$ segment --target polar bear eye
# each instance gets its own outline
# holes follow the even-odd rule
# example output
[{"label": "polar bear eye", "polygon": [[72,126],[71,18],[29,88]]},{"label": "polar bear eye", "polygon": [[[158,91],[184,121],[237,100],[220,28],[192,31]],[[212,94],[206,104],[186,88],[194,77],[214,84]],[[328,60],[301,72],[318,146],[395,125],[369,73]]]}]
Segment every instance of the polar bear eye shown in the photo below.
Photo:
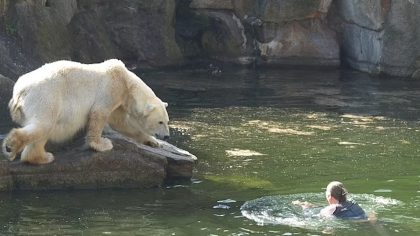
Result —
[{"label": "polar bear eye", "polygon": [[162,120],[161,122],[160,120],[159,124],[163,124]]}]

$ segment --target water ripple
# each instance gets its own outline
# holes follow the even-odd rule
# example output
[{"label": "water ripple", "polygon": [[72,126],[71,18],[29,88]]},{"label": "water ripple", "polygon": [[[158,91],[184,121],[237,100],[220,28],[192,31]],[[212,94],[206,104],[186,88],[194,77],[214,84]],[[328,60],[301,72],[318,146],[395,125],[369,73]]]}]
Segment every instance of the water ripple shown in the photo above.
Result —
[{"label": "water ripple", "polygon": [[[328,228],[345,228],[349,229],[355,226],[346,221],[332,221],[324,219],[319,216],[320,210],[326,205],[325,201],[325,197],[323,193],[304,193],[302,194],[296,194],[280,196],[268,196],[245,202],[241,208],[242,215],[260,225],[286,225],[294,227],[304,228],[318,230],[322,230]],[[390,207],[404,204],[397,200],[369,194],[353,194],[352,197],[364,208],[367,213],[377,212]],[[317,207],[303,210],[300,206],[297,206],[291,203],[295,200],[299,200],[308,201],[315,204]]]}]

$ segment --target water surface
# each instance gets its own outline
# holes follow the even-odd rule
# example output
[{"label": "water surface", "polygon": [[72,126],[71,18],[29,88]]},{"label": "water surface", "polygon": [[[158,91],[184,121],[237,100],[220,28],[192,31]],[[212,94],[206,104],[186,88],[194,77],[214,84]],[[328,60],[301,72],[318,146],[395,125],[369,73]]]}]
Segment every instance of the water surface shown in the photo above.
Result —
[{"label": "water surface", "polygon": [[[339,235],[420,235],[420,168],[419,153],[420,81],[377,79],[354,71],[326,70],[299,70],[293,69],[253,71],[252,70],[226,70],[219,76],[210,76],[206,70],[191,70],[145,73],[140,74],[162,99],[169,102],[168,112],[171,118],[172,143],[195,154],[199,159],[191,182],[168,185],[160,189],[140,190],[64,191],[30,193],[24,192],[0,195],[0,205],[2,212],[0,219],[0,234],[14,234],[136,235],[321,235],[327,226],[329,232]],[[305,226],[274,222],[266,223],[244,216],[241,207],[246,202],[273,197],[281,199],[280,203],[297,198],[308,198],[320,205],[325,204],[321,196],[326,185],[334,179],[344,182],[356,200],[361,201],[364,208],[378,212],[378,221],[374,224],[323,223],[319,226],[320,219],[310,217]],[[395,204],[381,206],[376,199],[391,199]],[[2,133],[7,132],[11,125],[2,123]]]}]

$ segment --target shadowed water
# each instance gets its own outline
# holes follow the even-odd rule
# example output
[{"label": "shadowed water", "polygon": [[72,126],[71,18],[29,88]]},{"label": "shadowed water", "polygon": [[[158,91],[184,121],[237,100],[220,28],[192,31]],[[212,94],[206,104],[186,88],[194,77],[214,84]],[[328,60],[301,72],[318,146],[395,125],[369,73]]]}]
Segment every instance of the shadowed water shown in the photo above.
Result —
[{"label": "shadowed water", "polygon": [[[160,98],[168,102],[172,136],[170,142],[195,154],[198,158],[193,181],[186,183],[177,183],[157,189],[145,190],[62,191],[34,193],[25,192],[0,195],[0,206],[2,210],[0,233],[12,235],[40,234],[45,235],[212,235],[320,235],[325,231],[339,235],[418,235],[420,231],[420,164],[419,153],[420,81],[376,79],[354,71],[324,70],[266,70],[258,71],[226,69],[217,77],[210,76],[205,70],[170,71],[139,74]],[[324,222],[313,214],[305,215],[285,203],[298,199],[310,200],[322,206],[326,205],[322,192],[331,180],[343,181],[354,197],[364,208],[378,213],[378,223],[358,224],[336,221]],[[2,135],[12,127],[4,121],[0,126]],[[299,224],[286,223],[281,215],[288,215]],[[258,217],[261,213],[271,217],[271,222],[260,221]],[[244,206],[253,206],[253,212],[244,216]],[[264,205],[269,198],[274,205]]]}]

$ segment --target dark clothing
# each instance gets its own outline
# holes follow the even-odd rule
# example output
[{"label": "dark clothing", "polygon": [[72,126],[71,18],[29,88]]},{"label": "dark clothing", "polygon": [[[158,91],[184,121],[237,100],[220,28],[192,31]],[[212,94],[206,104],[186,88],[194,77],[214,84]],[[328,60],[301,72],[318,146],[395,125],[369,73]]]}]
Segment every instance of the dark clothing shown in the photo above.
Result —
[{"label": "dark clothing", "polygon": [[342,204],[338,204],[335,211],[334,211],[333,215],[339,218],[346,219],[367,219],[367,216],[363,209],[355,202],[353,201],[346,201],[346,202]]}]

